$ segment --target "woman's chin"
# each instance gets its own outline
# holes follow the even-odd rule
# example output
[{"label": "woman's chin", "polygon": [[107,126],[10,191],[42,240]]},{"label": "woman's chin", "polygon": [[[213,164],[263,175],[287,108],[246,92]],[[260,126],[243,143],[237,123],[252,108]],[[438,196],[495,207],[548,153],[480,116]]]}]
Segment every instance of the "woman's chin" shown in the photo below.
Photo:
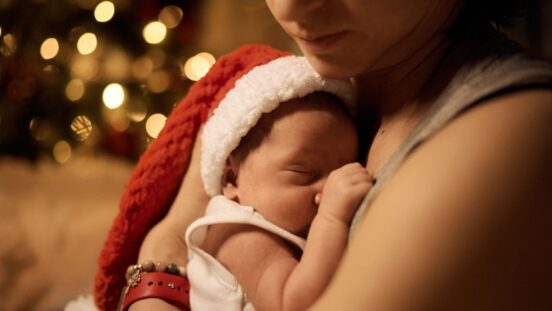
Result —
[{"label": "woman's chin", "polygon": [[344,66],[344,61],[340,61],[338,57],[332,57],[331,55],[317,54],[305,54],[308,61],[318,74],[325,78],[336,79],[345,79],[353,77],[359,74],[358,69],[360,69],[359,66]]}]

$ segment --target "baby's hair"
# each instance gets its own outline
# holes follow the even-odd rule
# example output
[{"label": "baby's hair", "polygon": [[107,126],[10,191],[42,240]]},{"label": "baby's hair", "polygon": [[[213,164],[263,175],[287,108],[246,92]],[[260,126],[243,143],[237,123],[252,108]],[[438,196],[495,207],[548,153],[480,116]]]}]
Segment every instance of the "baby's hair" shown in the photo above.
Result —
[{"label": "baby's hair", "polygon": [[284,105],[291,101],[294,104],[301,105],[301,102],[308,101],[317,101],[321,104],[319,105],[328,104],[338,107],[344,115],[351,119],[353,119],[350,112],[346,108],[344,102],[337,96],[327,92],[321,91],[317,91],[300,98],[293,99],[287,102],[281,103],[279,107],[275,110],[262,116],[257,123],[240,142],[240,144],[234,150],[231,155],[236,157],[239,162],[243,162],[250,152],[260,146],[264,139],[266,139],[270,134],[274,123],[281,115],[275,112]]}]

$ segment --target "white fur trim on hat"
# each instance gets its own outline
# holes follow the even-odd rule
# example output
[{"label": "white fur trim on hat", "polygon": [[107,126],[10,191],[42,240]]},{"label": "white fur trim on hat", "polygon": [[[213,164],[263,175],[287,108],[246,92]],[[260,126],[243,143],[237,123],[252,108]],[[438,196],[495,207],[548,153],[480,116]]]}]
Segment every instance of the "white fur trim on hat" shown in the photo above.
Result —
[{"label": "white fur trim on hat", "polygon": [[221,180],[226,160],[233,150],[239,145],[240,141],[258,121],[264,113],[269,113],[278,107],[280,103],[296,98],[303,97],[316,91],[323,91],[334,94],[344,101],[350,112],[354,104],[354,92],[350,81],[323,79],[310,65],[304,57],[294,56],[285,56],[256,67],[236,81],[235,85],[223,98],[204,127],[202,137],[201,173],[206,193],[211,196],[221,194]]}]

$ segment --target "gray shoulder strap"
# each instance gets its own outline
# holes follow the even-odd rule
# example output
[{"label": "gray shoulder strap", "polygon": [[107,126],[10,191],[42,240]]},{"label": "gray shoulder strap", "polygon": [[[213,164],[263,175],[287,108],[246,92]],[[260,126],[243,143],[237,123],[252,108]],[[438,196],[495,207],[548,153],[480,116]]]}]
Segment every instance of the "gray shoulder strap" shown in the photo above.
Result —
[{"label": "gray shoulder strap", "polygon": [[353,220],[350,232],[350,237],[354,235],[356,227],[379,192],[381,188],[409,154],[414,149],[464,111],[493,96],[515,90],[534,87],[545,87],[552,88],[552,66],[545,62],[529,57],[526,53],[510,51],[504,54],[498,53],[480,59],[473,63],[465,63],[458,71],[427,113],[407,138],[381,170],[377,182],[363,200]]}]

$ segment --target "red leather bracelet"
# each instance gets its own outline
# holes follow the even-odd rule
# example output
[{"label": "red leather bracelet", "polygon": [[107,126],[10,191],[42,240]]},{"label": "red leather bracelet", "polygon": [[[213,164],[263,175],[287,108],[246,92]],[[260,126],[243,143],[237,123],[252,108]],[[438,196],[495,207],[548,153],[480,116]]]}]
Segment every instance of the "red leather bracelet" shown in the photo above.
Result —
[{"label": "red leather bracelet", "polygon": [[140,277],[134,286],[125,287],[122,294],[121,300],[122,308],[119,310],[127,311],[131,304],[139,300],[149,298],[156,298],[164,300],[175,305],[183,310],[190,310],[189,293],[190,285],[188,279],[185,277],[162,272],[145,272],[140,274]]}]

